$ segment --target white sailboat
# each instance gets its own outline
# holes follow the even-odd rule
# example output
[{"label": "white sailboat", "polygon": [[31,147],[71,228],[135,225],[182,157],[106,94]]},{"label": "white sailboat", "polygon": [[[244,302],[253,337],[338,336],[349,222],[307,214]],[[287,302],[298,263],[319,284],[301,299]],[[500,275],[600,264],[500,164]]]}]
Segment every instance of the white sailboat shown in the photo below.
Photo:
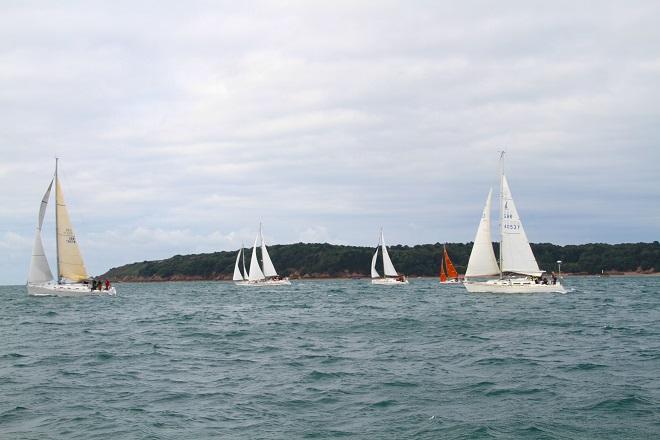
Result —
[{"label": "white sailboat", "polygon": [[[403,275],[398,274],[390,258],[385,242],[382,227],[378,245],[372,258],[371,265],[371,272],[372,284],[383,285],[399,285],[408,284],[407,278]],[[376,265],[379,248],[381,249],[383,264],[383,271],[384,275],[382,278],[376,269]]]},{"label": "white sailboat", "polygon": [[[48,187],[41,201],[40,208],[27,284],[28,295],[41,296],[76,296],[92,294],[116,294],[116,290],[113,286],[108,290],[92,290],[92,286],[87,282],[89,278],[68,213],[64,200],[62,188],[58,176],[58,164],[56,159],[55,174]],[[53,183],[55,183],[55,201],[57,264],[57,279],[54,280],[43,246],[41,235],[41,231]]]},{"label": "white sailboat", "polygon": [[[500,251],[499,266],[494,253],[491,239],[490,224],[490,217],[492,188],[489,192],[470,256],[465,276],[464,285],[469,292],[490,293],[517,293],[550,292],[567,293],[559,280],[544,284],[543,280],[548,280],[540,277],[544,271],[540,270],[534,256],[522,225],[520,217],[515,206],[507,180],[501,168],[500,177]],[[483,281],[474,281],[469,279],[490,277],[497,276],[499,278]]]},{"label": "white sailboat", "polygon": [[[276,271],[268,253],[262,231],[262,225],[260,224],[259,234],[255,237],[250,264],[249,273],[247,273],[247,278],[242,281],[236,280],[236,267],[238,264],[238,256],[234,274],[236,285],[258,286],[266,286],[287,285],[291,284],[288,278],[279,276]],[[260,266],[257,256],[257,242],[261,241],[260,245],[261,249],[263,270]],[[246,274],[245,269],[243,265],[243,273]]]},{"label": "white sailboat", "polygon": [[[248,283],[248,273],[246,269],[245,263],[245,259],[244,244],[242,244],[240,249],[237,255],[234,270],[233,277],[233,281],[238,285],[243,285]],[[242,260],[242,272],[239,266],[239,264]]]}]

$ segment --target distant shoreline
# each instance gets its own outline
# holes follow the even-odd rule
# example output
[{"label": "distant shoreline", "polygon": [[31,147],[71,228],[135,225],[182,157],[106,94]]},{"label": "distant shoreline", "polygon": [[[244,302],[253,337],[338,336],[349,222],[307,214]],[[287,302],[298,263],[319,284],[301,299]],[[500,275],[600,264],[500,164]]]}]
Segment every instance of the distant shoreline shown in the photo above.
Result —
[{"label": "distant shoreline", "polygon": [[[539,268],[549,271],[559,269],[556,262],[561,260],[561,273],[575,275],[599,275],[603,269],[611,276],[625,275],[636,276],[660,272],[660,242],[647,243],[567,245],[561,246],[545,243],[531,244]],[[324,243],[296,243],[284,245],[272,245],[269,250],[270,257],[281,274],[293,279],[331,279],[370,278],[369,263],[374,255],[373,248],[361,246],[335,245]],[[131,263],[110,269],[99,277],[117,281],[150,282],[155,281],[231,281],[236,268],[237,251],[219,251],[211,253],[176,255],[166,259]],[[394,245],[389,247],[389,254],[398,271],[411,277],[439,277],[439,268],[445,248],[459,274],[465,273],[473,243],[465,243],[425,244],[412,246]],[[382,260],[375,263],[382,273]]]},{"label": "distant shoreline", "polygon": [[[178,282],[214,282],[231,283],[234,281],[230,279],[178,279],[132,279],[110,280],[113,284],[130,283],[155,283]],[[633,272],[627,273],[621,273],[609,274],[603,277],[601,274],[566,273],[562,272],[562,275],[570,278],[577,277],[601,277],[605,278],[610,277],[655,277],[660,276],[660,272],[644,273]],[[323,281],[350,280],[361,281],[370,280],[370,277],[315,277],[291,278],[291,281]],[[439,277],[433,276],[413,276],[409,279],[436,279]],[[5,285],[0,285],[0,287],[12,287],[25,286],[25,284],[9,284]]]},{"label": "distant shoreline", "polygon": [[[232,279],[218,279],[212,278],[208,279],[191,277],[189,278],[176,277],[171,279],[125,279],[112,281],[115,283],[148,283],[171,282],[212,282],[233,283]],[[573,273],[566,273],[562,272],[562,276],[571,278],[576,277],[600,277],[604,278],[611,277],[653,277],[660,276],[660,272],[644,273],[632,272],[608,274],[604,276],[597,274]],[[350,280],[361,281],[370,280],[371,278],[366,276],[362,277],[300,277],[290,278],[291,281],[323,281]],[[412,276],[408,279],[436,279],[439,277],[433,276]]]}]

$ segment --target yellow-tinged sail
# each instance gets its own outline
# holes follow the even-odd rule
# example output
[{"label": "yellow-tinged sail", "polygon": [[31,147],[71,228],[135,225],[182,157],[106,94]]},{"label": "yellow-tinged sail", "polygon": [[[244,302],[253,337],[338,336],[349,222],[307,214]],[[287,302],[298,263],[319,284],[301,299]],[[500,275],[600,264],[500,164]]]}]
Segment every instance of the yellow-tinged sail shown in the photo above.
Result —
[{"label": "yellow-tinged sail", "polygon": [[74,281],[79,281],[89,278],[79,249],[75,234],[67,211],[59,178],[57,178],[56,185],[56,212],[57,234],[58,277]]}]

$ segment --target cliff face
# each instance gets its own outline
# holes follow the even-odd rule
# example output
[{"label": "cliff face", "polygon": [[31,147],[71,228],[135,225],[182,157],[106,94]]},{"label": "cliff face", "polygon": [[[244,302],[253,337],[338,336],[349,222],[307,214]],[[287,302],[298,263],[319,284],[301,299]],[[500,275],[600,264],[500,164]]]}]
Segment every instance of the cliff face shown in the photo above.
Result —
[{"label": "cliff face", "polygon": [[[656,241],[651,243],[617,244],[589,244],[560,246],[547,243],[532,244],[532,248],[541,268],[548,271],[556,270],[556,260],[562,260],[562,271],[569,273],[600,274],[602,270],[613,273],[619,272],[650,273],[660,270],[660,244]],[[370,273],[370,264],[374,248],[325,244],[298,244],[269,246],[269,253],[279,273],[292,278],[345,278],[368,277]],[[203,254],[179,255],[163,260],[138,262],[111,269],[101,276],[117,281],[172,281],[231,280],[237,251]],[[409,276],[437,276],[442,255],[442,245],[438,243],[414,246],[389,246],[390,255],[398,271]],[[464,273],[473,243],[449,243],[446,248],[459,273]],[[383,267],[380,258],[376,267]],[[494,243],[496,254],[499,245]]]}]

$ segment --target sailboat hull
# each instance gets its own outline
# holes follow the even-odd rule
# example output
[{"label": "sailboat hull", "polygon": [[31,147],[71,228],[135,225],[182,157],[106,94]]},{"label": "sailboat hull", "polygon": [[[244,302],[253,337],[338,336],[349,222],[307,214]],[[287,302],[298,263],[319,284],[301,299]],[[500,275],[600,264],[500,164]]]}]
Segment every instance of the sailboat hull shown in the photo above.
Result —
[{"label": "sailboat hull", "polygon": [[405,285],[409,284],[408,280],[407,279],[401,280],[399,280],[395,278],[374,278],[376,279],[372,279],[372,284],[377,285]]},{"label": "sailboat hull", "polygon": [[440,284],[446,285],[444,284],[456,285],[460,285],[461,283],[461,281],[459,280],[453,279],[449,279],[445,281],[440,281]]},{"label": "sailboat hull", "polygon": [[91,290],[91,285],[79,283],[67,284],[46,283],[36,284],[32,284],[28,283],[27,286],[28,295],[33,296],[67,296],[71,297],[97,295],[116,295],[116,291],[115,287],[112,287],[108,290]]},{"label": "sailboat hull", "polygon": [[567,293],[566,289],[558,282],[555,284],[537,284],[527,278],[509,278],[507,279],[500,279],[484,281],[465,281],[463,284],[468,292],[473,293]]},{"label": "sailboat hull", "polygon": [[268,280],[246,281],[239,281],[235,282],[236,285],[241,286],[251,286],[255,287],[264,286],[274,286],[287,285],[291,285],[291,282],[286,278],[276,280]]}]

